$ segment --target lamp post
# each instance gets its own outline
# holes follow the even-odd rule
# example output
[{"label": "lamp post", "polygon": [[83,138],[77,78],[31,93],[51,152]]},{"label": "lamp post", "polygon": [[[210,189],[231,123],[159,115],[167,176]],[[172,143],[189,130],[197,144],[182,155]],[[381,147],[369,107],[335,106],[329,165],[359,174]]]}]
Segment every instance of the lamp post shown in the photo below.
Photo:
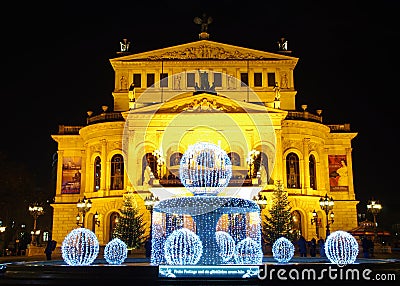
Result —
[{"label": "lamp post", "polygon": [[319,237],[319,220],[317,212],[314,209],[312,213],[311,223],[312,225],[315,224],[316,231],[316,235],[318,239]]},{"label": "lamp post", "polygon": [[37,231],[36,229],[37,221],[38,217],[44,214],[44,210],[43,207],[36,203],[31,205],[30,204],[28,211],[29,209],[30,216],[31,214],[34,220],[33,230],[31,233],[31,245],[36,245],[36,235]]},{"label": "lamp post", "polygon": [[334,206],[334,201],[332,197],[329,198],[327,194],[325,196],[320,198],[319,203],[321,208],[326,214],[326,238],[329,236],[330,232],[330,224],[333,224],[334,222],[334,215],[333,211],[329,216],[330,210],[331,212]]},{"label": "lamp post", "polygon": [[146,197],[144,200],[144,202],[146,209],[150,211],[150,238],[152,235],[152,213],[154,205],[159,201],[159,198],[154,196],[152,192],[151,195]]},{"label": "lamp post", "polygon": [[372,213],[374,221],[374,238],[376,241],[377,235],[377,222],[376,217],[380,212],[382,210],[382,206],[379,201],[375,200],[371,199],[373,200],[368,201],[367,208],[368,212]]},{"label": "lamp post", "polygon": [[99,228],[100,226],[100,219],[99,218],[100,216],[96,210],[96,213],[94,214],[94,218],[95,226],[96,224]]},{"label": "lamp post", "polygon": [[[84,196],[85,197],[81,200],[79,199],[76,205],[78,209],[78,214],[76,218],[77,222],[76,222],[78,226],[84,227],[84,222],[86,213],[89,211],[92,205],[92,203],[90,199],[88,199]],[[80,222],[81,220],[81,214],[82,216],[82,222]]]}]

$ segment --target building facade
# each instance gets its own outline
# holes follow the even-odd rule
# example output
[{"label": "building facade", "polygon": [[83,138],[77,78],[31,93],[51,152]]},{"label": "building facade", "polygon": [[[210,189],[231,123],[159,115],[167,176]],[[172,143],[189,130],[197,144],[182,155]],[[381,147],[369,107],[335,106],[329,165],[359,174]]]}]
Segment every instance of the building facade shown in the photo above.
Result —
[{"label": "building facade", "polygon": [[[76,227],[77,201],[85,197],[91,201],[91,207],[85,215],[84,226],[95,232],[102,246],[109,242],[121,209],[124,195],[132,194],[150,229],[151,212],[146,209],[144,199],[152,194],[161,200],[170,197],[191,195],[180,181],[180,160],[190,146],[198,142],[209,142],[219,146],[227,153],[232,163],[232,177],[227,189],[220,195],[238,196],[251,199],[260,193],[267,198],[267,207],[261,213],[267,212],[272,203],[271,195],[279,181],[288,193],[297,231],[309,240],[314,237],[325,237],[325,230],[329,219],[318,203],[326,194],[334,200],[334,223],[330,225],[330,230],[351,230],[357,226],[356,199],[353,183],[352,160],[352,140],[358,133],[351,132],[349,124],[325,125],[322,120],[321,109],[310,113],[304,105],[301,110],[296,110],[296,94],[294,70],[299,59],[292,56],[286,45],[279,51],[272,53],[215,42],[204,38],[194,42],[136,54],[131,53],[124,47],[110,62],[115,72],[115,85],[112,94],[114,101],[113,109],[103,105],[103,114],[94,114],[89,110],[86,126],[59,126],[59,133],[51,136],[58,144],[57,184],[54,208],[52,237],[60,243],[71,230]],[[312,219],[314,209],[318,218],[315,223]]]}]

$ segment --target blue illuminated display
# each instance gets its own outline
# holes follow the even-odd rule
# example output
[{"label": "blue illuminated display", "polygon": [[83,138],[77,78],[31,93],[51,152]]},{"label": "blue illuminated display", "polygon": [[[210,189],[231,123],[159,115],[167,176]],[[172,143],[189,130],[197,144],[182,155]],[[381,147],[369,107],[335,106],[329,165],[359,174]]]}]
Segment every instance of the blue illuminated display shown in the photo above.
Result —
[{"label": "blue illuminated display", "polygon": [[188,151],[182,156],[180,168],[181,180],[183,184],[194,196],[170,198],[160,201],[154,205],[152,227],[152,244],[151,265],[188,265],[261,264],[263,255],[261,245],[260,207],[253,201],[241,198],[220,196],[218,195],[228,184],[232,174],[232,166],[228,156],[220,147],[210,143],[200,142],[188,147]]}]

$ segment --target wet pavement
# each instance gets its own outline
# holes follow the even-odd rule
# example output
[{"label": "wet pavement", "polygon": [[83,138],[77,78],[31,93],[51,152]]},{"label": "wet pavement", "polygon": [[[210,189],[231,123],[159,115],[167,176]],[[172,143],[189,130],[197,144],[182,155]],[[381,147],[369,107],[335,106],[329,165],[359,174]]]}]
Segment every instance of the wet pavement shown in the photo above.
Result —
[{"label": "wet pavement", "polygon": [[[110,265],[103,259],[97,258],[91,266],[69,266],[63,260],[60,254],[54,254],[51,261],[47,261],[45,255],[33,256],[6,256],[0,257],[0,285],[58,285],[109,284],[114,285],[127,282],[131,285],[248,285],[281,285],[286,283],[293,285],[309,285],[315,282],[319,285],[324,284],[352,284],[358,280],[368,285],[395,285],[400,279],[400,259],[393,255],[388,255],[368,259],[360,258],[353,264],[342,267],[332,264],[325,258],[317,257],[294,257],[288,264],[279,264],[270,256],[264,257],[262,266],[269,271],[269,276],[263,279],[227,279],[198,279],[194,278],[178,279],[167,279],[158,277],[158,267],[150,265],[149,259],[139,255],[130,255],[122,265]],[[334,280],[326,274],[322,280],[318,277],[290,277],[286,276],[282,281],[276,273],[309,273],[311,268],[317,273],[327,273],[328,268],[338,275]],[[356,279],[346,279],[345,272],[350,267],[361,272],[370,271],[368,281],[362,277]],[[377,274],[385,279],[378,282],[376,278]],[[339,276],[341,270],[344,277]]]}]

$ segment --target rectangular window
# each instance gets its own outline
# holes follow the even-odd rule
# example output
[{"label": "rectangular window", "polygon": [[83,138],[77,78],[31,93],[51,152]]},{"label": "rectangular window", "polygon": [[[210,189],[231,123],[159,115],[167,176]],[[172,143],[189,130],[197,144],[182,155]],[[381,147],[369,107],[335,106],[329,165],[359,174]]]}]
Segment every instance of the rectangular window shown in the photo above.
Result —
[{"label": "rectangular window", "polygon": [[220,73],[214,73],[214,87],[222,87],[222,74]]},{"label": "rectangular window", "polygon": [[147,87],[154,87],[155,79],[155,74],[153,73],[148,73],[147,76]]},{"label": "rectangular window", "polygon": [[137,88],[141,88],[141,74],[133,74],[133,79],[134,87]]},{"label": "rectangular window", "polygon": [[168,73],[161,73],[160,76],[160,87],[168,87]]},{"label": "rectangular window", "polygon": [[241,80],[241,84],[242,88],[244,86],[248,86],[248,73],[240,73]]},{"label": "rectangular window", "polygon": [[187,73],[187,87],[195,87],[195,73]]},{"label": "rectangular window", "polygon": [[274,87],[276,82],[275,73],[268,73],[267,76],[268,82],[268,86],[270,87]]},{"label": "rectangular window", "polygon": [[257,87],[261,87],[262,85],[262,73],[254,73],[254,86]]}]

